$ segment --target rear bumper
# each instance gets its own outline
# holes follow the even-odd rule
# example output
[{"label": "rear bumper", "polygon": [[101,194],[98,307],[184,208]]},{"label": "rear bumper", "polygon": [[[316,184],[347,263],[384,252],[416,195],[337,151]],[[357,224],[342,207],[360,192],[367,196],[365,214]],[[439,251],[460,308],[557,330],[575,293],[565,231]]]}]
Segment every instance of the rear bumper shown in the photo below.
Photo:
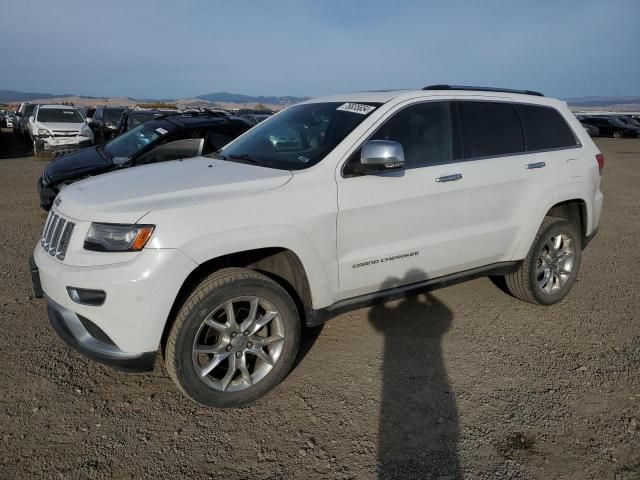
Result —
[{"label": "rear bumper", "polygon": [[47,298],[48,317],[54,329],[63,340],[70,346],[90,359],[122,371],[135,372],[152,371],[154,366],[156,351],[140,353],[134,355],[122,352],[103,331],[87,318],[80,316],[68,309]]}]

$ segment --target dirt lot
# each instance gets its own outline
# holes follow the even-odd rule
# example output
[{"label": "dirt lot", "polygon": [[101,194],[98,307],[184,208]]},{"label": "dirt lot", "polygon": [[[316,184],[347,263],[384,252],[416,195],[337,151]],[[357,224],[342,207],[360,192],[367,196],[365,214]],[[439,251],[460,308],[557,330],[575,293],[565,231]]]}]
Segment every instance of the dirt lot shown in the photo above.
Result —
[{"label": "dirt lot", "polygon": [[125,375],[88,361],[67,347],[49,327],[43,301],[32,299],[26,261],[38,239],[45,216],[36,203],[35,182],[46,162],[29,158],[5,158],[20,154],[3,135],[0,151],[0,317],[2,324],[0,378],[0,478],[207,478],[456,479],[550,478],[640,479],[640,140],[599,140],[607,161],[603,180],[605,206],[599,234],[584,254],[581,274],[568,299],[553,308],[537,307],[512,299],[484,278],[409,299],[344,315],[308,335],[298,366],[277,390],[253,406],[239,410],[214,410],[197,407],[177,392],[159,361],[152,375]]}]

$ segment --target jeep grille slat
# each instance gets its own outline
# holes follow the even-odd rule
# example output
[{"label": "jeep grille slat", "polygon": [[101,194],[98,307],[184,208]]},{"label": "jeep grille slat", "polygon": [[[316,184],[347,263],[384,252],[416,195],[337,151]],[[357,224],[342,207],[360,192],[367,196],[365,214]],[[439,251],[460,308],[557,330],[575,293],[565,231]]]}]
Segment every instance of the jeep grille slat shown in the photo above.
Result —
[{"label": "jeep grille slat", "polygon": [[60,260],[64,260],[75,227],[75,223],[67,220],[58,214],[51,211],[45,223],[41,240],[41,245],[48,254]]},{"label": "jeep grille slat", "polygon": [[66,220],[62,218],[59,218],[54,231],[49,247],[48,251],[50,255],[55,255],[60,237],[65,224]]}]

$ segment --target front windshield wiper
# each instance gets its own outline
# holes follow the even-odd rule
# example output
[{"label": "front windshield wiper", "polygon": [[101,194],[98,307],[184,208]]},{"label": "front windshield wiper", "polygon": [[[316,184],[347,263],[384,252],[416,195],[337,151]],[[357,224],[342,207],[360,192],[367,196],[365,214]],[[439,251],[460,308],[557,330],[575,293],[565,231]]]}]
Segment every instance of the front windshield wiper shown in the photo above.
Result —
[{"label": "front windshield wiper", "polygon": [[231,160],[239,160],[248,163],[256,165],[260,165],[260,162],[248,154],[231,154],[227,157]]}]

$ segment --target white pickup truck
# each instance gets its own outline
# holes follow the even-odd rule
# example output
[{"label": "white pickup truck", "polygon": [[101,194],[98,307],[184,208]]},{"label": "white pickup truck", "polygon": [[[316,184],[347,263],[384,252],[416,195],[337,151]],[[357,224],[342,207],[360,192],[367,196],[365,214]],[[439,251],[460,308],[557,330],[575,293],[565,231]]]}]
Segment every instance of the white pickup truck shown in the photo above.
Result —
[{"label": "white pickup truck", "polygon": [[185,394],[200,404],[219,407],[238,406],[255,400],[276,386],[292,367],[304,325],[316,325],[345,310],[482,275],[503,275],[514,298],[545,305],[561,301],[577,277],[583,249],[597,230],[603,199],[599,186],[604,158],[564,103],[533,92],[442,86],[413,91],[354,93],[310,100],[290,107],[268,119],[208,157],[150,165],[89,178],[63,189],[54,202],[31,265],[36,292],[44,291],[52,326],[70,345],[97,361],[128,370],[151,370],[157,352],[161,350],[168,373]]}]

